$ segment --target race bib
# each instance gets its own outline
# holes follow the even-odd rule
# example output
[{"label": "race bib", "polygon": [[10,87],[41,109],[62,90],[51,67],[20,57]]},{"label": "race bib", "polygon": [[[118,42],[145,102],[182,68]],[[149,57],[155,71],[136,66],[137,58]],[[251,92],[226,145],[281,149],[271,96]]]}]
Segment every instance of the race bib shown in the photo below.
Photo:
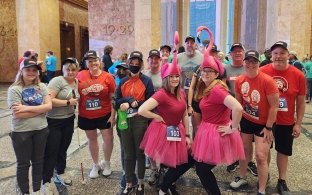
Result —
[{"label": "race bib", "polygon": [[181,136],[179,128],[176,126],[167,126],[167,140],[170,141],[181,141]]},{"label": "race bib", "polygon": [[280,97],[279,100],[279,107],[278,111],[280,111],[287,112],[288,110],[288,106],[286,98],[284,98]]},{"label": "race bib", "polygon": [[138,109],[136,108],[128,108],[126,112],[127,112],[127,118],[130,118],[138,114]]},{"label": "race bib", "polygon": [[101,106],[100,99],[88,99],[86,102],[86,110],[96,110],[101,109]]},{"label": "race bib", "polygon": [[253,118],[258,119],[259,119],[259,111],[257,106],[256,108],[251,106],[247,104],[245,104],[244,107],[244,112]]}]

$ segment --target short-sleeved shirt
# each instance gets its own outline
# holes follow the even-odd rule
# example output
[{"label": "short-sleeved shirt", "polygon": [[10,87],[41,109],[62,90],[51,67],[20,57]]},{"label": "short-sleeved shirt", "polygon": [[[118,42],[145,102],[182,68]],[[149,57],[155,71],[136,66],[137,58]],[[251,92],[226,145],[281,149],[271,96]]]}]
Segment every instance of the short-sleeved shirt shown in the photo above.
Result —
[{"label": "short-sleeved shirt", "polygon": [[224,99],[229,95],[230,95],[228,91],[222,86],[220,84],[216,84],[211,90],[209,96],[205,95],[201,100],[199,104],[200,108],[202,112],[202,121],[207,122],[214,124],[225,125],[229,123],[230,121],[230,116],[231,110],[227,107],[224,104]]},{"label": "short-sleeved shirt", "polygon": [[160,71],[159,72],[155,74],[151,73],[151,71],[149,70],[145,71],[142,73],[144,74],[150,78],[151,78],[153,85],[155,91],[156,91],[160,88],[162,87],[162,81]]},{"label": "short-sleeved shirt", "polygon": [[46,62],[46,69],[49,71],[56,71],[57,61],[56,57],[52,55],[51,55],[47,57]]},{"label": "short-sleeved shirt", "polygon": [[227,64],[226,66],[225,64],[226,78],[230,85],[230,90],[232,95],[234,96],[235,92],[235,82],[237,77],[241,75],[244,71],[244,70],[243,66],[237,67],[232,66],[231,64]]},{"label": "short-sleeved shirt", "polygon": [[113,76],[108,73],[103,71],[99,76],[92,76],[88,70],[84,70],[79,72],[77,76],[78,81],[78,90],[80,95],[79,104],[79,115],[85,118],[92,119],[101,117],[106,115],[110,113],[112,108],[111,101],[111,95],[115,92],[116,86]]},{"label": "short-sleeved shirt", "polygon": [[[77,97],[75,98],[79,98],[78,87],[78,81],[74,83],[76,84],[74,85],[69,85],[65,78],[63,76],[59,76],[54,78],[50,81],[48,85],[48,89],[50,90],[50,89],[56,92],[57,94],[55,98],[57,99],[64,100],[68,100],[75,96]],[[60,107],[54,107],[47,113],[47,117],[57,119],[62,119],[70,117],[74,115],[75,109],[74,111],[74,106],[62,106]]]},{"label": "short-sleeved shirt", "polygon": [[166,91],[166,90],[162,88],[155,92],[155,94],[151,97],[154,99],[158,102],[159,105],[156,108],[157,113],[163,118],[167,126],[168,125],[178,125],[182,119],[183,115],[186,110],[186,98],[185,94],[182,90],[181,93],[181,100],[178,100],[176,96]]},{"label": "short-sleeved shirt", "polygon": [[295,104],[297,96],[305,96],[306,92],[306,83],[305,79],[304,74],[295,67],[290,64],[287,69],[282,71],[274,69],[273,64],[269,64],[262,67],[259,70],[265,73],[272,77],[275,81],[279,90],[280,97],[279,98],[279,108],[277,116],[276,124],[281,125],[290,125],[294,124],[295,120],[294,116],[295,112]]},{"label": "short-sleeved shirt", "polygon": [[[11,108],[14,103],[20,103],[23,105],[31,106],[35,106],[42,105],[44,102],[45,96],[49,95],[46,85],[42,83],[39,83],[39,85],[33,85],[24,87],[19,85],[17,85],[9,87],[8,92],[8,97],[7,104],[8,102],[8,107]],[[45,113],[29,118],[12,118],[12,130],[15,132],[25,132],[29,131],[40,130],[47,127],[46,113]]]},{"label": "short-sleeved shirt", "polygon": [[203,55],[197,50],[195,50],[195,53],[193,57],[188,57],[185,52],[178,54],[178,63],[181,67],[182,71],[182,85],[184,89],[189,89],[189,88],[193,74],[193,72],[194,68],[202,63]]},{"label": "short-sleeved shirt", "polygon": [[264,73],[260,72],[255,78],[248,78],[245,74],[238,77],[235,82],[235,93],[239,94],[242,98],[243,114],[244,118],[254,123],[264,125],[266,124],[270,105],[267,98],[268,95],[278,94],[278,89],[276,84],[274,80],[269,76]]}]

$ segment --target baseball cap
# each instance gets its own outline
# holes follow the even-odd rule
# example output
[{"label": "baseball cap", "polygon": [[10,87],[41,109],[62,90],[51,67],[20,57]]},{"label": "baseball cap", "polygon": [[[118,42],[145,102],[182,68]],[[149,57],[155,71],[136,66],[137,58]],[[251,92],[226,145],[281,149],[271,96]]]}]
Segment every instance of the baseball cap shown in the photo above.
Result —
[{"label": "baseball cap", "polygon": [[142,62],[143,60],[143,54],[139,51],[134,51],[130,53],[129,59],[137,58],[141,60]]},{"label": "baseball cap", "polygon": [[189,35],[185,38],[185,42],[186,42],[191,39],[195,42],[195,37],[191,35]]},{"label": "baseball cap", "polygon": [[97,59],[95,58],[99,58],[99,57],[96,51],[92,50],[91,50],[87,52],[86,52],[84,56],[85,59],[92,58]]},{"label": "baseball cap", "polygon": [[157,49],[153,49],[149,51],[149,54],[148,58],[152,56],[156,56],[160,57],[160,53]]},{"label": "baseball cap", "polygon": [[232,52],[235,47],[238,47],[243,49],[244,50],[245,50],[244,46],[240,43],[235,43],[231,46],[230,51]]},{"label": "baseball cap", "polygon": [[281,41],[279,41],[275,43],[271,46],[271,51],[272,51],[277,47],[281,47],[288,51],[287,44],[288,43]]},{"label": "baseball cap", "polygon": [[245,56],[244,60],[247,60],[249,58],[253,58],[260,62],[259,57],[259,53],[255,50],[248,50],[245,54]]},{"label": "baseball cap", "polygon": [[[213,42],[213,45],[211,49],[212,51],[216,52],[220,52],[217,48],[217,47]],[[204,40],[203,43],[204,44],[206,48],[208,48],[210,41],[211,40]]]},{"label": "baseball cap", "polygon": [[117,65],[116,64],[116,68],[123,68],[128,69],[129,68],[127,64],[125,63],[121,63]]},{"label": "baseball cap", "polygon": [[164,45],[160,46],[160,52],[163,48],[167,48],[169,50],[169,54],[171,51],[171,47],[168,45]]},{"label": "baseball cap", "polygon": [[291,51],[288,53],[292,55],[297,59],[298,59],[297,54],[295,51]]},{"label": "baseball cap", "polygon": [[72,63],[79,64],[77,59],[73,57],[69,57],[65,59],[62,63],[63,66],[64,64],[70,62],[68,63]]},{"label": "baseball cap", "polygon": [[32,59],[27,58],[21,62],[20,65],[20,70],[24,69],[22,68],[27,68],[33,66],[35,66],[39,69],[37,70],[41,70],[41,68],[37,63],[36,61]]}]

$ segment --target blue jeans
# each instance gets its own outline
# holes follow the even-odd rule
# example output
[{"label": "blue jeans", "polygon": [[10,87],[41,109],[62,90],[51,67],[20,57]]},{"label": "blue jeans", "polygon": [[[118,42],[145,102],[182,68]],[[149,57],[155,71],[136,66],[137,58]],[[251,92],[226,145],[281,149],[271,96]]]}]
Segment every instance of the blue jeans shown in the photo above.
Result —
[{"label": "blue jeans", "polygon": [[17,161],[17,170],[16,174],[18,187],[22,193],[29,193],[29,174],[30,161],[32,165],[32,184],[34,192],[40,190],[42,177],[43,165],[44,154],[46,143],[47,138],[49,133],[49,128],[45,128],[41,130],[37,130],[26,132],[11,132],[10,135],[12,142]]}]

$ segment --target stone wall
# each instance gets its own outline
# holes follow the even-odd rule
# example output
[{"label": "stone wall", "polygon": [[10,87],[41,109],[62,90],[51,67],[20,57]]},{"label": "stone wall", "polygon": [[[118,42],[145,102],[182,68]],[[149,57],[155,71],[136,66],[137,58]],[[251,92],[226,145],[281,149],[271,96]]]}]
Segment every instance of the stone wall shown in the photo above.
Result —
[{"label": "stone wall", "polygon": [[14,12],[16,6],[15,1],[9,0],[0,0],[0,11],[1,15],[0,26],[0,82],[11,82],[14,80],[18,67],[17,63],[18,59],[17,47],[17,28],[15,10]]}]

